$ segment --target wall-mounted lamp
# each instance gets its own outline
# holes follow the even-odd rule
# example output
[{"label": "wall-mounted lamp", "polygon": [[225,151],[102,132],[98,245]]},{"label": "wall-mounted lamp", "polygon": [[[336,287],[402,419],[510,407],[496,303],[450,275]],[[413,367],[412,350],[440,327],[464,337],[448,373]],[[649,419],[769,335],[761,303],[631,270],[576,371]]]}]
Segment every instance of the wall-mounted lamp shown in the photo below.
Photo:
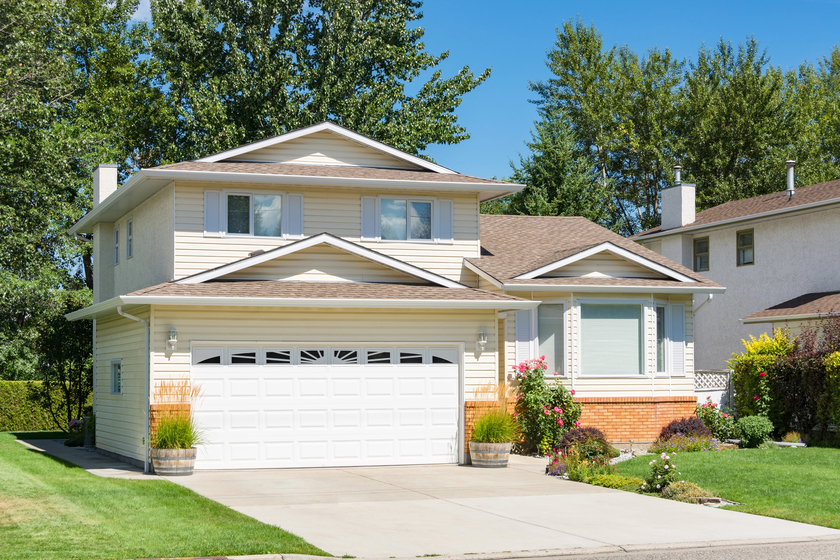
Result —
[{"label": "wall-mounted lamp", "polygon": [[167,348],[171,350],[177,350],[177,331],[174,326],[171,327],[167,341]]},{"label": "wall-mounted lamp", "polygon": [[487,343],[487,334],[484,328],[482,327],[479,332],[478,337],[476,344],[476,349],[480,352],[484,350]]}]

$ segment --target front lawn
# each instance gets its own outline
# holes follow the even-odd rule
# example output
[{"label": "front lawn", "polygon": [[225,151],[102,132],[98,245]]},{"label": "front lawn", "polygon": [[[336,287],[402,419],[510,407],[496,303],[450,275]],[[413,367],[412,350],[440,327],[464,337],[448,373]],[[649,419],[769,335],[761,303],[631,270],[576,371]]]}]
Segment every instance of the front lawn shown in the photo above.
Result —
[{"label": "front lawn", "polygon": [[0,432],[0,559],[66,559],[211,556],[294,553],[326,555],[302,539],[275,527],[264,524],[165,480],[131,480],[107,479],[91,475],[82,469],[30,450],[16,442],[13,434]]},{"label": "front lawn", "polygon": [[[781,448],[777,449],[751,449],[709,452],[679,453],[672,457],[682,479],[692,482],[722,498],[745,504],[740,506],[730,506],[728,509],[840,529],[840,450],[821,448]],[[650,460],[655,456],[647,455],[623,462],[617,466],[622,475],[644,478],[648,472]]]}]

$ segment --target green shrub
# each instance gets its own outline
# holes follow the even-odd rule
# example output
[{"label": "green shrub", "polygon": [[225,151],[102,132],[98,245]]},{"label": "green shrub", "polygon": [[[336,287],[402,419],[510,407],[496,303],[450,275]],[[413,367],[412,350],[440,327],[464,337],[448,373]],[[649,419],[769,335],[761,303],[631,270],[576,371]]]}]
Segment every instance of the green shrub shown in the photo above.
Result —
[{"label": "green shrub", "polygon": [[693,483],[685,481],[675,481],[668,485],[661,493],[661,497],[672,500],[689,503],[699,503],[697,498],[706,497],[712,497],[712,494]]},{"label": "green shrub", "polygon": [[711,397],[707,397],[706,401],[697,405],[695,410],[696,416],[702,420],[704,424],[710,431],[713,437],[719,441],[724,441],[728,439],[735,439],[736,435],[735,419],[730,414],[722,412],[716,403],[711,402]]},{"label": "green shrub", "polygon": [[763,416],[747,416],[739,419],[737,425],[741,441],[742,447],[750,448],[754,448],[763,443],[768,439],[773,431],[773,425],[767,417]]},{"label": "green shrub", "polygon": [[598,486],[615,489],[619,489],[629,491],[638,491],[644,480],[634,477],[628,477],[617,474],[599,474],[591,477],[587,479],[587,483]]},{"label": "green shrub", "polygon": [[558,445],[562,436],[570,429],[578,425],[581,412],[580,404],[574,402],[573,395],[559,382],[547,383],[545,375],[547,366],[543,356],[539,359],[524,362],[515,367],[517,381],[520,394],[516,404],[516,416],[521,426],[523,435],[527,446],[547,456]]},{"label": "green shrub", "polygon": [[774,405],[770,389],[771,378],[774,374],[774,366],[778,358],[789,355],[794,351],[795,343],[790,339],[787,329],[775,329],[772,338],[766,333],[757,338],[750,336],[750,341],[744,340],[745,352],[739,355],[735,354],[728,363],[733,372],[733,381],[735,408],[740,416],[769,415]]},{"label": "green shrub", "polygon": [[518,430],[518,423],[511,415],[499,409],[492,409],[483,413],[475,422],[471,439],[475,442],[482,443],[508,443],[515,440]]},{"label": "green shrub", "polygon": [[567,452],[575,446],[584,459],[591,460],[599,458],[614,458],[619,456],[620,452],[611,446],[604,433],[596,428],[588,427],[577,427],[570,430],[563,435],[557,448],[563,452]]},{"label": "green shrub", "polygon": [[674,420],[662,428],[658,439],[664,441],[676,436],[712,437],[712,433],[700,418],[695,417],[685,418]]},{"label": "green shrub", "polygon": [[802,443],[803,441],[801,434],[794,431],[786,433],[782,438],[781,441],[788,443]]},{"label": "green shrub", "polygon": [[677,454],[670,454],[662,452],[658,459],[651,460],[649,464],[651,468],[649,473],[642,485],[640,489],[645,492],[660,493],[672,483],[676,481],[681,473],[678,472],[673,462],[672,457]]},{"label": "green shrub", "polygon": [[707,437],[685,436],[679,435],[666,440],[657,440],[649,450],[652,453],[657,454],[664,453],[716,451],[720,448],[719,443],[715,438]]},{"label": "green shrub", "polygon": [[[42,382],[36,381],[0,381],[0,431],[34,431],[53,430],[58,428],[48,410],[44,409],[31,391],[31,387],[40,386]],[[60,403],[63,398],[59,387],[55,387],[53,399]],[[66,418],[66,409],[58,411],[57,415],[60,421]]]},{"label": "green shrub", "polygon": [[203,443],[203,435],[191,415],[183,413],[173,413],[162,416],[158,423],[156,430],[150,441],[151,447],[157,449],[189,449],[194,447]]},{"label": "green shrub", "polygon": [[608,458],[600,457],[593,459],[586,459],[574,445],[570,450],[565,452],[557,449],[553,450],[549,458],[549,464],[547,468],[548,474],[558,476],[567,476],[571,481],[587,482],[590,478],[601,475],[611,475],[616,474],[616,468],[610,464]]}]

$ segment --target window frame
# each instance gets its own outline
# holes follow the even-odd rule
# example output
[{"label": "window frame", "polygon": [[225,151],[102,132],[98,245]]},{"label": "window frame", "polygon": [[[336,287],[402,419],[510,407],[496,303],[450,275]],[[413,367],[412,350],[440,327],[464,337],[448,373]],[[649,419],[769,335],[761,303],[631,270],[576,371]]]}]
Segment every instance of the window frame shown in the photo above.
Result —
[{"label": "window frame", "polygon": [[[751,266],[755,264],[755,237],[754,228],[736,231],[736,267]],[[741,263],[741,251],[745,249],[752,249],[752,261],[747,263]],[[747,246],[741,246],[740,243],[741,235],[748,234],[752,235],[752,244]]]},{"label": "window frame", "polygon": [[[640,379],[651,377],[651,368],[648,357],[648,350],[650,343],[650,330],[648,326],[648,312],[650,308],[650,302],[646,299],[578,299],[577,304],[577,323],[576,350],[578,358],[577,378],[597,379],[598,378],[607,379],[611,378]],[[583,330],[583,305],[638,305],[641,309],[641,317],[642,323],[641,327],[640,346],[641,370],[640,374],[606,374],[600,373],[590,374],[584,373],[583,356],[584,343]]]},{"label": "window frame", "polygon": [[122,359],[110,360],[110,394],[115,395],[123,395],[122,386]]},{"label": "window frame", "polygon": [[131,259],[133,256],[133,216],[126,219],[126,259]]},{"label": "window frame", "polygon": [[[431,243],[433,244],[437,242],[436,235],[437,230],[436,225],[437,201],[437,197],[401,197],[394,195],[378,195],[376,198],[376,219],[375,224],[376,236],[377,242],[390,243]],[[382,200],[397,201],[405,201],[406,205],[406,239],[383,239],[381,230],[382,212]],[[412,202],[423,203],[430,203],[430,239],[413,239],[409,237],[410,233],[410,205]],[[454,204],[453,206],[453,222],[454,220]]]},{"label": "window frame", "polygon": [[[567,300],[563,299],[542,299],[540,305],[560,305],[562,310],[563,348],[562,370],[558,372],[557,376],[553,375],[553,372],[546,370],[544,376],[549,379],[558,378],[569,378],[569,364],[570,360],[568,327],[569,315],[568,313],[569,307]],[[540,339],[539,334],[539,305],[531,315],[531,327],[534,334],[532,342],[533,356],[540,357],[539,343]]]},{"label": "window frame", "polygon": [[113,232],[113,263],[116,267],[120,262],[119,253],[120,246],[119,226],[115,226]]},{"label": "window frame", "polygon": [[[693,272],[706,272],[710,270],[710,239],[707,235],[706,237],[696,238],[693,239]],[[698,255],[705,255],[706,257],[707,266],[704,270],[698,267]],[[705,253],[697,253],[697,244],[704,241],[707,243],[707,249]]]},{"label": "window frame", "polygon": [[[282,191],[248,190],[230,189],[222,189],[220,192],[219,208],[220,216],[220,235],[223,237],[236,237],[241,238],[250,237],[259,239],[278,240],[286,240],[293,238],[297,239],[300,236],[293,236],[287,233],[286,228],[288,221],[288,192]],[[277,196],[281,197],[281,236],[257,236],[254,232],[255,219],[254,208],[254,196]],[[247,196],[249,199],[249,233],[232,233],[228,231],[228,196]]]},{"label": "window frame", "polygon": [[[654,314],[654,355],[653,374],[656,376],[669,376],[671,373],[671,353],[670,348],[671,343],[670,332],[671,322],[669,314],[670,304],[663,302],[655,302],[653,306]],[[658,345],[659,341],[659,321],[658,310],[663,309],[663,334],[662,338],[663,344],[663,350],[662,355],[664,369],[660,370],[659,365]]]}]

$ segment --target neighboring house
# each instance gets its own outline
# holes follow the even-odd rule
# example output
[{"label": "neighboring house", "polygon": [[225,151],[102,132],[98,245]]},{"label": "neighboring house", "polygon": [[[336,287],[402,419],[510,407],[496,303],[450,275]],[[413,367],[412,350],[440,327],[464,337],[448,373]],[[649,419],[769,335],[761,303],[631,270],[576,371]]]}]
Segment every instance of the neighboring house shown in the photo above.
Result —
[{"label": "neighboring house", "polygon": [[837,298],[824,298],[826,292],[840,291],[840,180],[793,189],[793,167],[790,161],[787,191],[729,202],[695,214],[695,185],[679,184],[662,190],[662,225],[633,237],[640,244],[684,265],[715,282],[727,286],[726,293],[715,297],[696,319],[695,336],[697,342],[696,365],[698,370],[728,368],[726,361],[744,350],[742,339],[768,332],[775,326],[780,327],[837,309]]},{"label": "neighboring house", "polygon": [[164,380],[191,378],[204,389],[194,413],[207,434],[196,468],[240,468],[408,464],[464,462],[474,402],[481,389],[505,380],[517,362],[545,354],[556,376],[584,401],[584,423],[605,427],[616,441],[652,440],[664,422],[693,412],[693,293],[723,292],[717,284],[582,218],[479,216],[480,203],[521,190],[523,186],[462,175],[327,122],[200,159],[138,171],[118,190],[116,168],[101,165],[94,174],[94,208],[69,231],[94,234],[94,305],[69,315],[68,319],[94,318],[96,445],[104,452],[134,462],[146,462],[151,423],[158,409],[155,387]]}]

